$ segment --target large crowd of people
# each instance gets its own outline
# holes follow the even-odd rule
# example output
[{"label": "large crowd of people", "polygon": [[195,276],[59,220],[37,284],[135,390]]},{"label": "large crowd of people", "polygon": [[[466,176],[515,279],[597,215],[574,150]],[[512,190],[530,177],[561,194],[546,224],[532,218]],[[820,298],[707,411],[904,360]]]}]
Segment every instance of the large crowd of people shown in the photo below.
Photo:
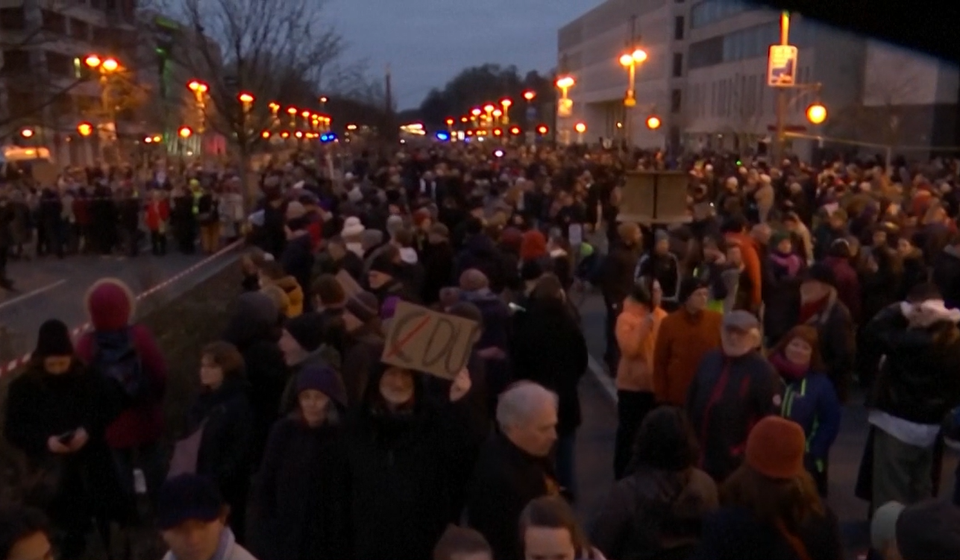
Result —
[{"label": "large crowd of people", "polygon": [[[0,509],[0,560],[49,559],[55,544],[62,560],[84,559],[97,536],[108,552],[115,529],[155,522],[172,560],[585,560],[840,560],[848,557],[828,498],[831,488],[830,457],[846,406],[867,406],[870,426],[855,492],[870,505],[872,558],[918,560],[960,559],[960,495],[938,501],[945,448],[960,434],[960,255],[958,165],[950,160],[884,166],[871,159],[838,159],[815,168],[798,161],[704,155],[668,162],[659,154],[520,147],[491,150],[481,145],[410,146],[386,157],[357,152],[352,168],[336,181],[297,156],[262,173],[258,206],[249,216],[227,211],[233,234],[247,233],[237,297],[224,332],[212,336],[197,358],[196,391],[177,434],[163,424],[167,376],[166,360],[148,328],[134,322],[134,298],[122,281],[106,278],[91,287],[85,303],[94,329],[75,341],[56,318],[42,325],[30,365],[9,384],[3,437],[23,456],[29,475]],[[614,483],[601,509],[586,520],[573,513],[581,485],[575,466],[581,383],[590,359],[574,292],[593,291],[604,301],[606,348],[602,360],[617,389],[617,431],[611,435]],[[399,367],[380,358],[400,301],[477,322],[481,329],[465,364],[452,379]],[[618,218],[627,172],[669,168],[689,170],[688,221],[641,225]],[[218,245],[225,199],[240,192],[232,179],[202,185],[198,177],[179,193],[207,251]],[[177,212],[150,200],[146,219],[174,220]],[[193,236],[180,249],[194,250]]]}]

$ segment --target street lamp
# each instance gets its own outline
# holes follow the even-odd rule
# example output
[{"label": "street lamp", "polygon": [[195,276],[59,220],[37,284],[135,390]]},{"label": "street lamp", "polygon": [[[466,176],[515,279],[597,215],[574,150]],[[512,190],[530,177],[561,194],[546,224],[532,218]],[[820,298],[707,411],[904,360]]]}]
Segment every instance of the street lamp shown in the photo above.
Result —
[{"label": "street lamp", "polygon": [[245,105],[251,104],[255,101],[255,97],[251,94],[246,92],[241,92],[238,96],[239,101]]},{"label": "street lamp", "polygon": [[637,48],[631,52],[622,54],[619,59],[620,64],[628,70],[628,84],[624,100],[624,135],[625,143],[629,144],[631,139],[630,122],[631,109],[636,106],[636,94],[635,90],[636,74],[636,66],[646,61],[648,57],[647,53],[642,49]]},{"label": "street lamp", "polygon": [[210,87],[205,83],[196,80],[192,80],[192,81],[188,83],[188,88],[196,94],[197,94],[198,98],[203,94],[207,93]]},{"label": "street lamp", "polygon": [[178,134],[181,138],[186,139],[192,136],[193,132],[191,128],[187,126],[183,126],[178,130]]},{"label": "street lamp", "polygon": [[280,109],[280,105],[275,102],[269,102],[268,106],[271,112],[275,117]]},{"label": "street lamp", "polygon": [[261,137],[264,139],[269,139],[271,135],[270,131],[266,130],[264,130],[263,132],[262,130]]},{"label": "street lamp", "polygon": [[500,100],[500,105],[502,106],[503,124],[509,124],[509,109],[513,104],[512,100],[508,98],[503,98],[505,99]]},{"label": "street lamp", "polygon": [[656,115],[650,115],[646,120],[646,125],[649,129],[654,130],[658,129],[661,125],[661,121]]},{"label": "street lamp", "polygon": [[101,65],[102,61],[97,55],[91,55],[87,56],[84,61],[87,66],[91,68],[97,68]]},{"label": "street lamp", "polygon": [[93,125],[88,122],[82,122],[78,124],[77,129],[78,133],[83,137],[89,137],[93,132]]},{"label": "street lamp", "polygon": [[523,95],[524,99],[528,102],[530,102],[536,97],[536,93],[532,90],[528,90],[523,93]]},{"label": "street lamp", "polygon": [[25,128],[20,131],[20,135],[24,138],[30,138],[34,136],[34,131],[29,128]]},{"label": "street lamp", "polygon": [[587,130],[586,124],[582,122],[575,123],[574,129],[578,135],[578,142],[582,144],[584,139],[584,135]]},{"label": "street lamp", "polygon": [[810,105],[806,110],[806,116],[809,122],[815,125],[820,125],[825,121],[828,115],[826,107],[818,101]]},{"label": "street lamp", "polygon": [[197,80],[193,80],[188,83],[188,87],[194,94],[196,99],[200,120],[199,132],[203,133],[205,129],[205,95],[209,90],[209,86],[205,83]]}]

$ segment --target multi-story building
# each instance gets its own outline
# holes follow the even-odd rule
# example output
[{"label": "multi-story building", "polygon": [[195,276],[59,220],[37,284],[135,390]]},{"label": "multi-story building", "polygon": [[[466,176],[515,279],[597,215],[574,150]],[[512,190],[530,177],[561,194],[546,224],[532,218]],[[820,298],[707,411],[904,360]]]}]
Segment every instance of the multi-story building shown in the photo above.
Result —
[{"label": "multi-story building", "polygon": [[[121,130],[124,115],[118,114],[109,127],[99,125],[108,106],[99,81],[83,63],[92,53],[102,58],[113,57],[124,66],[137,41],[135,22],[136,0],[0,0],[0,136],[4,144],[27,141],[49,148],[55,162],[66,164],[87,164],[103,154],[101,141],[114,139]],[[77,125],[85,121],[95,122],[97,133],[85,138],[78,134]],[[124,108],[114,106],[114,110],[122,113]]]},{"label": "multi-story building", "polygon": [[[572,118],[557,123],[558,130],[571,127],[571,123],[582,122],[586,125],[586,136],[593,142],[600,138],[618,141],[629,135],[635,145],[646,147],[664,147],[670,142],[679,142],[682,127],[683,65],[689,6],[681,0],[609,0],[562,28],[558,34],[558,59],[561,72],[568,73],[576,79],[576,85],[568,92],[574,101]],[[638,48],[646,52],[648,58],[636,66],[636,106],[626,109],[624,102],[628,81],[628,71],[619,62],[620,56]],[[656,115],[662,122],[661,128],[649,130],[644,124],[649,115]]]},{"label": "multi-story building", "polygon": [[[558,58],[579,81],[570,94],[575,99],[573,120],[582,120],[601,136],[610,133],[610,122],[622,117],[621,101],[627,78],[616,58],[626,50],[632,18],[640,37],[638,45],[650,55],[637,73],[638,112],[645,106],[659,115],[664,125],[657,132],[635,125],[632,139],[640,147],[666,146],[693,149],[764,150],[775,134],[777,119],[777,91],[767,86],[767,55],[769,46],[780,42],[780,12],[741,0],[609,0],[558,31]],[[918,152],[959,144],[957,107],[960,96],[960,73],[957,66],[794,15],[791,19],[789,42],[799,48],[795,87],[784,91],[783,123],[788,134],[812,138],[791,140],[790,147],[796,154],[809,157],[815,144],[876,152],[889,145],[896,152]],[[805,119],[806,107],[818,100],[828,109],[829,117],[822,125],[814,126]]]}]

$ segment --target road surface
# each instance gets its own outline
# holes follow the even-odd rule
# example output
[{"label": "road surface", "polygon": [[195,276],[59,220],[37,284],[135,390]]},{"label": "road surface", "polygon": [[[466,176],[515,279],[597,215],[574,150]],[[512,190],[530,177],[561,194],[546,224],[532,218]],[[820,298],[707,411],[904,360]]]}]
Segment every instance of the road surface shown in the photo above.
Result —
[{"label": "road surface", "polygon": [[[587,298],[580,307],[591,360],[591,370],[584,378],[580,388],[580,397],[583,413],[583,422],[578,432],[576,446],[578,486],[577,511],[583,521],[589,525],[602,504],[613,481],[612,473],[614,438],[617,423],[614,388],[611,377],[603,370],[602,361],[604,346],[604,312],[601,298],[594,295]],[[867,504],[854,496],[853,492],[867,431],[867,412],[860,402],[846,406],[844,412],[841,431],[830,455],[829,505],[839,517],[848,558],[854,558],[869,545],[869,528],[866,520]],[[952,496],[954,482],[953,470],[957,459],[948,449],[944,469],[940,496]]]},{"label": "road surface", "polygon": [[[103,277],[116,277],[125,281],[136,296],[205,260],[205,256],[171,253],[160,258],[147,254],[132,258],[125,257],[71,256],[61,260],[47,257],[27,262],[10,262],[7,275],[15,282],[16,292],[0,292],[0,361],[5,362],[29,353],[34,347],[39,326],[49,318],[61,319],[72,329],[88,321],[84,305],[84,294],[94,282]],[[222,255],[139,302],[137,310],[140,315],[180,294],[216,272],[233,260],[227,255]]]}]

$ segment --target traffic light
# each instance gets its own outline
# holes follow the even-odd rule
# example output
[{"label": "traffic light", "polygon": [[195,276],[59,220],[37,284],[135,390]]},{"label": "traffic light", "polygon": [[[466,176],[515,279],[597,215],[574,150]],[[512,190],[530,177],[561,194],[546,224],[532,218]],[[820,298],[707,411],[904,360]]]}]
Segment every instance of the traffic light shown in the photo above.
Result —
[{"label": "traffic light", "polygon": [[817,125],[821,124],[827,119],[827,110],[823,104],[819,102],[815,102],[806,109],[806,117],[810,123]]},{"label": "traffic light", "polygon": [[656,115],[650,115],[646,120],[646,125],[650,130],[654,130],[658,129],[661,125],[661,121]]}]

